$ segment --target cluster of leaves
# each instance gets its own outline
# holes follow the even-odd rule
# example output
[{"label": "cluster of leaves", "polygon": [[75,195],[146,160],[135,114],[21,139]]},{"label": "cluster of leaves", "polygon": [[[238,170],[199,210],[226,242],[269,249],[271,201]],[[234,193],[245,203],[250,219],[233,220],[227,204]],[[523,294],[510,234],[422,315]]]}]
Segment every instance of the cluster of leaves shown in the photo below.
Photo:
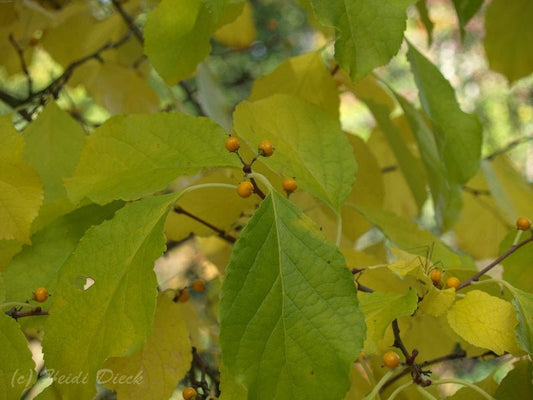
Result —
[{"label": "cluster of leaves", "polygon": [[[26,339],[41,341],[48,384],[37,399],[90,399],[104,387],[125,399],[169,399],[181,379],[188,385],[185,397],[233,399],[371,399],[387,393],[392,397],[438,396],[441,385],[457,381],[466,386],[452,397],[525,398],[532,393],[533,311],[532,237],[529,228],[517,231],[514,222],[519,215],[532,215],[533,189],[502,152],[482,157],[483,128],[477,116],[461,110],[451,84],[419,48],[404,37],[408,9],[415,7],[414,0],[299,0],[313,25],[334,43],[334,58],[328,59],[328,49],[291,57],[254,83],[250,95],[229,114],[206,62],[213,38],[230,51],[254,51],[253,3],[240,0],[101,1],[40,1],[0,2],[0,50],[9,79],[0,90],[0,99],[8,111],[0,119],[0,348],[0,394],[11,400],[44,379],[36,374]],[[489,65],[512,82],[533,72],[533,55],[529,46],[531,2],[494,0],[485,9],[485,46]],[[197,245],[217,266],[205,293],[194,293],[189,301],[182,296],[187,286],[200,287],[184,276],[173,287],[154,264],[171,244],[194,233],[198,237]],[[339,93],[350,93],[367,105],[377,124],[368,142],[341,129]],[[465,379],[436,379],[426,367],[437,363],[442,373],[456,368],[451,360],[478,361],[486,356],[515,367],[507,375],[492,370],[475,386]],[[393,89],[375,69],[388,63],[403,45],[418,92],[419,102]],[[95,127],[70,94],[81,84],[107,119]],[[453,1],[463,36],[469,19],[480,13],[483,1]],[[383,356],[396,347],[402,364],[388,372],[381,366]],[[258,196],[240,199],[234,190],[243,179]],[[431,23],[424,0],[415,4],[431,38]],[[268,159],[255,149],[265,139],[276,148]],[[231,131],[241,147],[228,152],[224,144]],[[503,266],[502,277],[485,276],[499,261]],[[475,260],[497,258],[478,274]],[[39,63],[48,56],[58,63],[45,72]],[[433,215],[432,233],[416,224]],[[285,178],[293,178],[291,190],[290,198],[281,188]],[[182,112],[187,101],[198,115]],[[171,106],[159,111],[164,99],[172,99]],[[454,239],[453,247],[442,240],[443,234]]]}]

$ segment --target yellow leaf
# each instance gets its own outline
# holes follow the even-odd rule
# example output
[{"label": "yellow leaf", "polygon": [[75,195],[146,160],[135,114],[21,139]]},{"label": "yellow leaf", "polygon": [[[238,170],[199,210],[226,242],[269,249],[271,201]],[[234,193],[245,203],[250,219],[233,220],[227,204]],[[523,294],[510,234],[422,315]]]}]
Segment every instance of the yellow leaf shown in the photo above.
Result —
[{"label": "yellow leaf", "polygon": [[498,354],[502,354],[507,351],[512,353],[517,351],[517,344],[514,329],[518,322],[517,316],[512,304],[499,298],[478,290],[473,290],[466,295],[462,300],[457,301],[447,314],[448,321],[453,330],[464,339],[474,345],[491,350]]},{"label": "yellow leaf", "polygon": [[99,380],[107,387],[117,392],[119,398],[136,399],[161,399],[170,397],[180,379],[184,377],[190,366],[192,358],[191,347],[188,330],[185,322],[182,317],[182,311],[179,304],[173,303],[171,299],[164,294],[159,294],[153,326],[153,332],[140,352],[128,357],[116,358],[109,359],[98,373]]},{"label": "yellow leaf", "polygon": [[420,303],[419,307],[420,311],[436,317],[444,314],[452,305],[455,299],[455,289],[451,288],[443,290],[440,290],[432,286],[428,293]]},{"label": "yellow leaf", "polygon": [[256,39],[256,31],[253,16],[253,10],[249,2],[246,2],[240,15],[232,22],[223,26],[216,31],[213,36],[216,40],[227,46],[240,49],[249,47]]},{"label": "yellow leaf", "polygon": [[23,138],[14,129],[8,116],[3,116],[0,120],[0,222],[0,239],[13,239],[25,243],[30,243],[30,231],[32,222],[37,215],[43,199],[43,187],[41,179],[34,169],[23,159],[22,155],[24,144]]}]

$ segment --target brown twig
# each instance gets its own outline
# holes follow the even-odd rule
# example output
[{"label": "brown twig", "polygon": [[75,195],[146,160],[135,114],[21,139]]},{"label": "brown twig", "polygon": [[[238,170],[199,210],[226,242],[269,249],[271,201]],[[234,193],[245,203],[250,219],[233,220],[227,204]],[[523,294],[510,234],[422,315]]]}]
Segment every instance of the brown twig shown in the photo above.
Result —
[{"label": "brown twig", "polygon": [[174,211],[179,214],[183,214],[207,227],[216,232],[219,237],[228,242],[232,244],[236,242],[236,238],[228,233],[224,230],[219,228],[197,216],[187,211],[180,206],[175,206]]},{"label": "brown twig", "polygon": [[505,146],[501,149],[495,151],[486,157],[485,158],[486,160],[491,161],[498,156],[507,152],[511,150],[515,147],[519,145],[533,140],[533,135],[528,135],[516,139],[510,142]]},{"label": "brown twig", "polygon": [[40,306],[35,308],[28,311],[22,311],[16,308],[14,308],[6,312],[6,314],[15,319],[15,320],[19,318],[31,316],[34,316],[49,315],[49,312],[45,310],[42,310]]},{"label": "brown twig", "polygon": [[472,188],[468,186],[464,185],[461,186],[462,190],[471,194],[475,196],[479,196],[483,195],[490,196],[491,194],[490,190],[482,189],[478,189]]},{"label": "brown twig", "polygon": [[533,233],[530,237],[515,245],[512,245],[508,250],[470,278],[460,284],[456,289],[457,291],[472,284],[472,282],[478,281],[481,276],[485,274],[494,267],[517,250],[526,244],[533,241]]},{"label": "brown twig", "polygon": [[24,57],[24,53],[21,47],[19,46],[14,37],[13,34],[9,34],[9,40],[12,45],[17,53],[20,61],[21,67],[27,79],[28,87],[28,97],[31,97],[33,92],[33,82],[31,77]]},{"label": "brown twig", "polygon": [[143,35],[140,29],[135,23],[133,18],[126,12],[122,6],[121,2],[117,0],[111,0],[114,7],[121,16],[126,23],[128,27],[137,39],[143,46],[144,40]]}]

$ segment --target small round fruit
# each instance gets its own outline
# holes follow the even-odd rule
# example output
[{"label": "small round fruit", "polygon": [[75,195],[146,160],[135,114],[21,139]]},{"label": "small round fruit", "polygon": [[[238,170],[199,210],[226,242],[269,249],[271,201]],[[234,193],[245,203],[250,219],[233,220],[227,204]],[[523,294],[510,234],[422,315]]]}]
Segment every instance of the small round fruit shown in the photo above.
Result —
[{"label": "small round fruit", "polygon": [[390,352],[386,352],[383,356],[383,364],[387,367],[391,369],[397,368],[400,363],[400,357],[397,353],[393,351],[388,351]]},{"label": "small round fruit", "polygon": [[260,155],[265,156],[263,157],[268,157],[272,155],[274,151],[274,148],[271,142],[267,140],[263,140],[259,145],[258,148]]},{"label": "small round fruit", "polygon": [[282,186],[284,190],[288,193],[290,193],[294,192],[297,188],[297,184],[294,178],[285,178],[282,183]]},{"label": "small round fruit", "polygon": [[254,190],[254,188],[253,184],[249,181],[244,181],[240,183],[239,184],[237,188],[237,192],[239,196],[245,198],[250,197]]},{"label": "small round fruit", "polygon": [[192,284],[192,289],[197,292],[200,293],[205,291],[206,287],[206,282],[202,279],[196,279]]},{"label": "small round fruit", "polygon": [[430,273],[430,279],[431,279],[433,283],[437,285],[441,283],[442,277],[442,272],[438,269],[432,269]]},{"label": "small round fruit", "polygon": [[226,139],[225,144],[226,149],[230,152],[235,152],[240,148],[240,144],[238,139],[235,137],[231,136]]},{"label": "small round fruit", "polygon": [[531,223],[529,219],[526,217],[522,216],[517,219],[516,224],[517,229],[520,230],[525,231],[530,229],[531,227]]},{"label": "small round fruit", "polygon": [[34,300],[36,300],[38,302],[45,302],[49,296],[49,293],[47,289],[43,287],[36,288],[33,294]]},{"label": "small round fruit", "polygon": [[183,289],[178,296],[178,302],[186,302],[188,301],[190,297],[190,293],[188,289]]},{"label": "small round fruit", "polygon": [[451,288],[452,287],[457,289],[461,283],[459,279],[455,277],[449,277],[446,282],[446,286]]},{"label": "small round fruit", "polygon": [[195,399],[197,395],[197,391],[192,387],[187,387],[182,391],[182,395],[184,399],[185,400],[190,400]]}]

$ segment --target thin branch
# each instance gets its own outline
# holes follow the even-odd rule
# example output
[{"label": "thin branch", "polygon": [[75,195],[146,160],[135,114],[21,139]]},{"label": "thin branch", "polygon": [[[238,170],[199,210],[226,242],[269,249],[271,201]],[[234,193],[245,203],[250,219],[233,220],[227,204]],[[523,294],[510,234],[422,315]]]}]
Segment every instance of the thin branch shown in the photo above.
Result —
[{"label": "thin branch", "polygon": [[469,286],[473,282],[478,281],[480,277],[486,273],[497,265],[503,260],[520,248],[530,242],[533,242],[533,233],[530,237],[517,244],[512,246],[504,253],[500,256],[494,260],[484,268],[467,280],[463,282],[457,287],[456,291],[460,290],[465,287]]},{"label": "thin branch", "polygon": [[396,171],[398,168],[398,166],[396,165],[391,165],[383,167],[380,169],[381,173],[388,173]]},{"label": "thin branch", "polygon": [[528,135],[516,139],[510,142],[505,146],[501,149],[497,150],[486,157],[485,158],[486,160],[491,161],[498,156],[507,152],[511,150],[515,147],[519,145],[533,140],[533,135]]},{"label": "thin branch", "polygon": [[475,196],[479,196],[483,195],[490,196],[491,194],[490,190],[482,189],[478,189],[472,188],[468,186],[464,185],[461,186],[462,190]]},{"label": "thin branch", "polygon": [[40,306],[35,308],[28,311],[22,311],[15,308],[12,309],[6,312],[7,315],[15,319],[15,320],[19,318],[31,316],[34,316],[49,315],[48,311],[44,310],[43,311]]},{"label": "thin branch", "polygon": [[143,35],[139,28],[135,23],[133,18],[126,12],[122,6],[121,2],[117,0],[111,0],[114,7],[121,16],[126,23],[128,27],[141,44],[144,44],[144,40]]},{"label": "thin branch", "polygon": [[219,228],[197,216],[187,211],[180,206],[175,206],[174,211],[179,214],[183,214],[207,227],[216,232],[219,237],[223,239],[232,244],[236,242],[236,238],[225,231]]},{"label": "thin branch", "polygon": [[178,84],[180,87],[185,93],[187,97],[187,99],[194,107],[195,108],[198,115],[205,116],[206,114],[202,106],[197,99],[196,99],[192,90],[189,86],[185,81],[180,81]]}]

